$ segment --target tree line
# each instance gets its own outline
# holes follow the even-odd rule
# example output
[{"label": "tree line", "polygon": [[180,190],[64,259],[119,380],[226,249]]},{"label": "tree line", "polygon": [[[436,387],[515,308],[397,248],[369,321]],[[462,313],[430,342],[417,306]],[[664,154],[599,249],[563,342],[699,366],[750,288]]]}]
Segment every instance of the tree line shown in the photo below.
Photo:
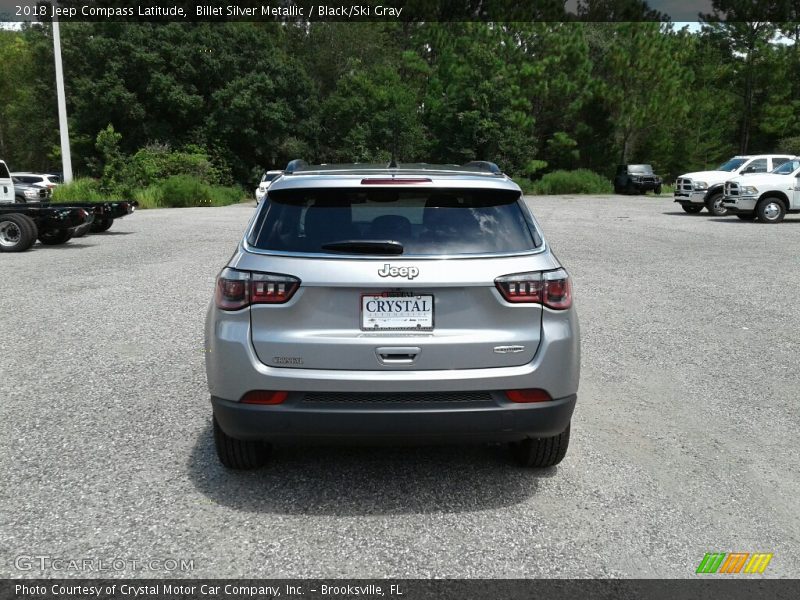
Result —
[{"label": "tree line", "polygon": [[[298,156],[316,162],[414,161],[456,163],[492,159],[512,175],[533,178],[551,170],[585,168],[609,176],[618,162],[649,162],[666,177],[717,164],[736,153],[775,151],[800,152],[800,23],[707,21],[698,32],[658,22],[414,23],[62,23],[62,45],[74,168],[78,174],[100,177],[109,157],[103,141],[112,125],[118,156],[132,156],[145,147],[198,150],[235,182],[249,185],[263,168],[280,168]],[[18,170],[60,170],[52,34],[49,24],[33,24],[18,30],[0,30],[0,156]]]}]

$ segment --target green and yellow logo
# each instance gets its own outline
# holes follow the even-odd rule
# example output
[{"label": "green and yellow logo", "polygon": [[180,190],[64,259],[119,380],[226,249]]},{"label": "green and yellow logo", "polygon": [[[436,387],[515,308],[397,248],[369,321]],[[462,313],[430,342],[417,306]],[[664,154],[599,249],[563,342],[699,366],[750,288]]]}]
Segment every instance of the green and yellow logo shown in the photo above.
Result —
[{"label": "green and yellow logo", "polygon": [[702,574],[711,574],[715,573],[730,574],[737,574],[741,572],[748,574],[764,573],[773,556],[773,553],[706,553],[698,567],[695,573]]}]

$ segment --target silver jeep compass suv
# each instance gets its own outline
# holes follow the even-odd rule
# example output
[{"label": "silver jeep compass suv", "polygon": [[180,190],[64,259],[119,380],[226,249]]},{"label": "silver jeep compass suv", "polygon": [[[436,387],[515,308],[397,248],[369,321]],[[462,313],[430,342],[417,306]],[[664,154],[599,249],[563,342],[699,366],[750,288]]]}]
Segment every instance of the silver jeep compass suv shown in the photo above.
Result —
[{"label": "silver jeep compass suv", "polygon": [[519,464],[535,467],[555,466],[565,456],[579,381],[579,331],[569,276],[552,252],[521,195],[521,189],[492,163],[476,162],[461,167],[418,164],[310,166],[293,160],[257,209],[233,257],[219,275],[206,322],[206,368],[212,404],[215,445],[221,462],[229,468],[256,468],[267,460],[271,443],[299,440],[341,439],[451,441],[508,441]]}]

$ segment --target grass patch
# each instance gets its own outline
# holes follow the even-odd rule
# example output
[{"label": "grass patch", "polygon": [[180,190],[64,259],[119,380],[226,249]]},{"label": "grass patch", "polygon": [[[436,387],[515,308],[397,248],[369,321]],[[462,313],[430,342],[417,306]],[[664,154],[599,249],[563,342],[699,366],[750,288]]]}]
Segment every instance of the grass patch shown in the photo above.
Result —
[{"label": "grass patch", "polygon": [[613,186],[610,180],[592,171],[585,169],[569,171],[558,170],[544,175],[539,181],[533,182],[531,189],[533,194],[540,195],[583,194],[613,194]]},{"label": "grass patch", "polygon": [[88,178],[77,179],[70,183],[56,187],[53,194],[53,203],[90,202],[128,200],[132,199],[138,201],[140,209],[147,209],[171,207],[224,206],[238,203],[249,199],[241,187],[210,185],[190,176],[178,175],[142,188],[135,189],[124,198],[117,194],[102,193],[99,180]]},{"label": "grass patch", "polygon": [[84,202],[93,202],[107,200],[107,198],[101,193],[99,181],[91,178],[78,178],[67,184],[56,186],[53,191],[52,202],[57,203]]}]

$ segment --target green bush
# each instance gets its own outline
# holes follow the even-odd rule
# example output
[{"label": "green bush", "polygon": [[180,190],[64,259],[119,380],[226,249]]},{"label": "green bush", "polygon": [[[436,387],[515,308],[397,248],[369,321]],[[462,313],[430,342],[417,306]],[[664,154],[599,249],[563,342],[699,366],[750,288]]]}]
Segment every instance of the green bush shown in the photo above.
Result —
[{"label": "green bush", "polygon": [[195,146],[189,146],[179,151],[172,151],[168,145],[151,144],[139,150],[131,156],[122,174],[121,178],[126,185],[136,188],[142,188],[176,175],[183,175],[190,176],[204,183],[211,185],[226,184],[230,182],[230,172],[216,166],[205,150]]},{"label": "green bush", "polygon": [[242,189],[237,187],[211,186],[190,176],[180,175],[168,178],[157,186],[151,186],[140,192],[139,196],[152,206],[177,207],[204,206],[224,206],[237,203],[244,199],[245,195]]},{"label": "green bush", "polygon": [[248,198],[241,187],[235,186],[228,187],[220,186],[212,186],[211,191],[212,195],[211,206],[225,206],[238,203]]},{"label": "green bush", "polygon": [[90,178],[78,178],[67,184],[60,185],[54,188],[52,200],[55,203],[84,202],[95,202],[109,199],[106,194],[101,193],[100,181]]},{"label": "green bush", "polygon": [[202,182],[195,178],[184,175],[176,175],[168,178],[160,184],[162,199],[162,205],[170,207],[182,207],[210,205],[212,199],[211,186]]},{"label": "green bush", "polygon": [[160,185],[156,184],[143,188],[135,190],[133,197],[139,204],[139,208],[142,209],[159,208],[163,206],[163,191]]},{"label": "green bush", "polygon": [[569,171],[556,171],[546,174],[538,181],[532,184],[532,193],[539,195],[568,194],[609,194],[613,192],[613,186],[610,180],[592,171],[584,169]]},{"label": "green bush", "polygon": [[534,194],[534,182],[527,178],[521,177],[514,177],[513,181],[519,185],[522,190],[523,194]]}]

